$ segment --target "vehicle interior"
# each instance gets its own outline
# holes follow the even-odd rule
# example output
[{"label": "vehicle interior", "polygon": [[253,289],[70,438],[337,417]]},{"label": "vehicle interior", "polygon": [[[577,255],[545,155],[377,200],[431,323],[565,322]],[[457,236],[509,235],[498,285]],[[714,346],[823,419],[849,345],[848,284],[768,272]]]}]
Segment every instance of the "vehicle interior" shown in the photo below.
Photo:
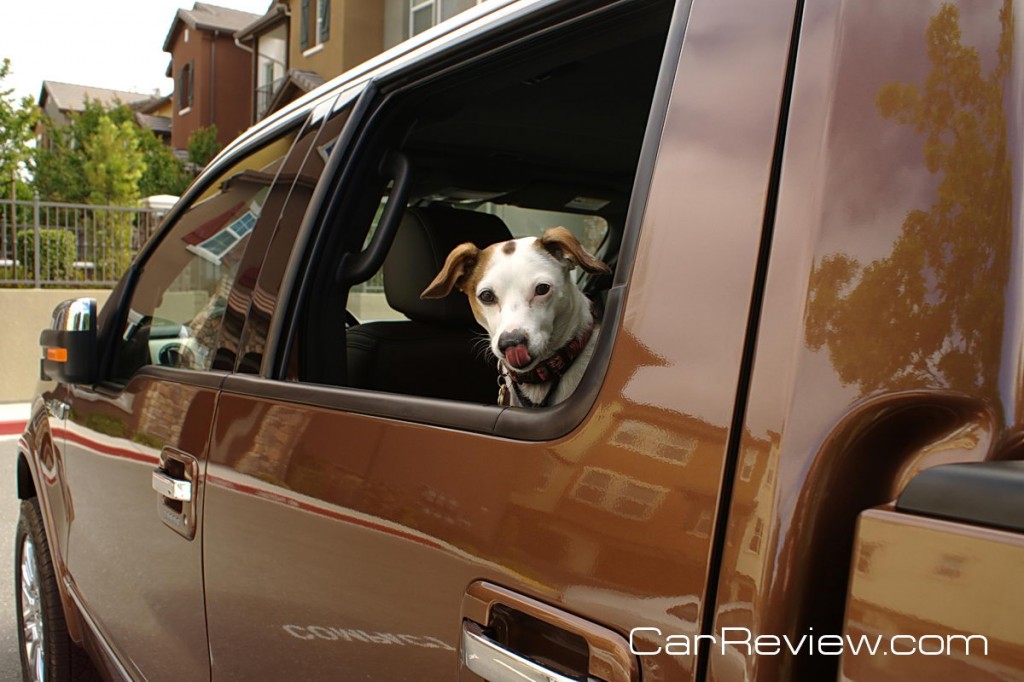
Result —
[{"label": "vehicle interior", "polygon": [[[287,374],[293,380],[410,395],[495,404],[497,374],[481,328],[474,322],[466,297],[458,291],[439,301],[418,298],[456,245],[471,240],[479,247],[516,237],[541,235],[547,228],[564,225],[590,250],[613,269],[624,266],[619,259],[633,187],[674,3],[654,0],[616,5],[549,29],[559,38],[523,39],[467,56],[428,80],[412,74],[385,95],[349,162],[348,191],[336,193],[326,206],[328,230],[318,236],[298,297],[301,314]],[[586,276],[578,280],[600,316],[612,276]],[[344,359],[336,352],[340,338],[347,339]]]}]

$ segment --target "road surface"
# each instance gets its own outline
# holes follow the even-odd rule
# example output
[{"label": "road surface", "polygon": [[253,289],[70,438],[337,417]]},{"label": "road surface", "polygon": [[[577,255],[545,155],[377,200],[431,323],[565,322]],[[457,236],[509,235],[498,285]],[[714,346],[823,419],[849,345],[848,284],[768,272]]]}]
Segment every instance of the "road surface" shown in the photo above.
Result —
[{"label": "road surface", "polygon": [[19,511],[19,503],[16,492],[16,436],[0,436],[0,680],[14,682],[21,679],[13,590],[14,537]]}]

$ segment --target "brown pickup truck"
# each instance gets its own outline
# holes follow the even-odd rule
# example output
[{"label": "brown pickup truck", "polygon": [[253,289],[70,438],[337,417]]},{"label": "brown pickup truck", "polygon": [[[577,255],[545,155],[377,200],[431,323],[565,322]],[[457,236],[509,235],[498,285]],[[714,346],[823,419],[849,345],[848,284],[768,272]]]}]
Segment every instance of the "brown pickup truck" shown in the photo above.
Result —
[{"label": "brown pickup truck", "polygon": [[[63,680],[93,666],[114,680],[717,680],[1024,680],[1024,181],[1024,58],[1019,0],[842,0],[493,0],[380,56],[267,118],[223,151],[181,199],[100,310],[87,298],[66,302],[41,337],[45,383],[19,448],[16,589],[25,680]],[[497,404],[496,370],[463,297],[419,298],[453,246],[535,235],[561,224],[614,271],[578,279],[601,324],[593,357],[570,399],[533,410]]]}]

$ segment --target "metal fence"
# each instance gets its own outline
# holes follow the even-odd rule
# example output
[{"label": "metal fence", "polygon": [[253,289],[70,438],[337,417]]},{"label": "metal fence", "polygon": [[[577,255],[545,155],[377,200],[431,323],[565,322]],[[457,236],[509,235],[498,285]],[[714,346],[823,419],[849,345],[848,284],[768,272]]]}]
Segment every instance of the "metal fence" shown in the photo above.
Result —
[{"label": "metal fence", "polygon": [[94,287],[113,286],[126,269],[131,259],[155,231],[167,209],[84,205],[40,201],[38,197],[31,201],[0,200],[0,286],[29,286]]}]

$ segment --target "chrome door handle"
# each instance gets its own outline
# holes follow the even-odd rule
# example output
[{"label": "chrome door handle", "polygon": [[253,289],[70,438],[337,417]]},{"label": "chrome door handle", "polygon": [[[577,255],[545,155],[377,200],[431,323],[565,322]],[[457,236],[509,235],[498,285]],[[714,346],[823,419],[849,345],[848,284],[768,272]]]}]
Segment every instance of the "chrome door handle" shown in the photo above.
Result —
[{"label": "chrome door handle", "polygon": [[173,478],[161,469],[155,469],[152,474],[152,488],[162,496],[171,500],[183,502],[192,502],[192,486],[191,482]]},{"label": "chrome door handle", "polygon": [[[576,682],[576,678],[571,678],[546,668],[528,659],[513,653],[488,637],[481,626],[473,621],[463,620],[462,645],[464,664],[473,673],[490,682]],[[588,677],[591,682],[599,682],[598,678]]]}]

